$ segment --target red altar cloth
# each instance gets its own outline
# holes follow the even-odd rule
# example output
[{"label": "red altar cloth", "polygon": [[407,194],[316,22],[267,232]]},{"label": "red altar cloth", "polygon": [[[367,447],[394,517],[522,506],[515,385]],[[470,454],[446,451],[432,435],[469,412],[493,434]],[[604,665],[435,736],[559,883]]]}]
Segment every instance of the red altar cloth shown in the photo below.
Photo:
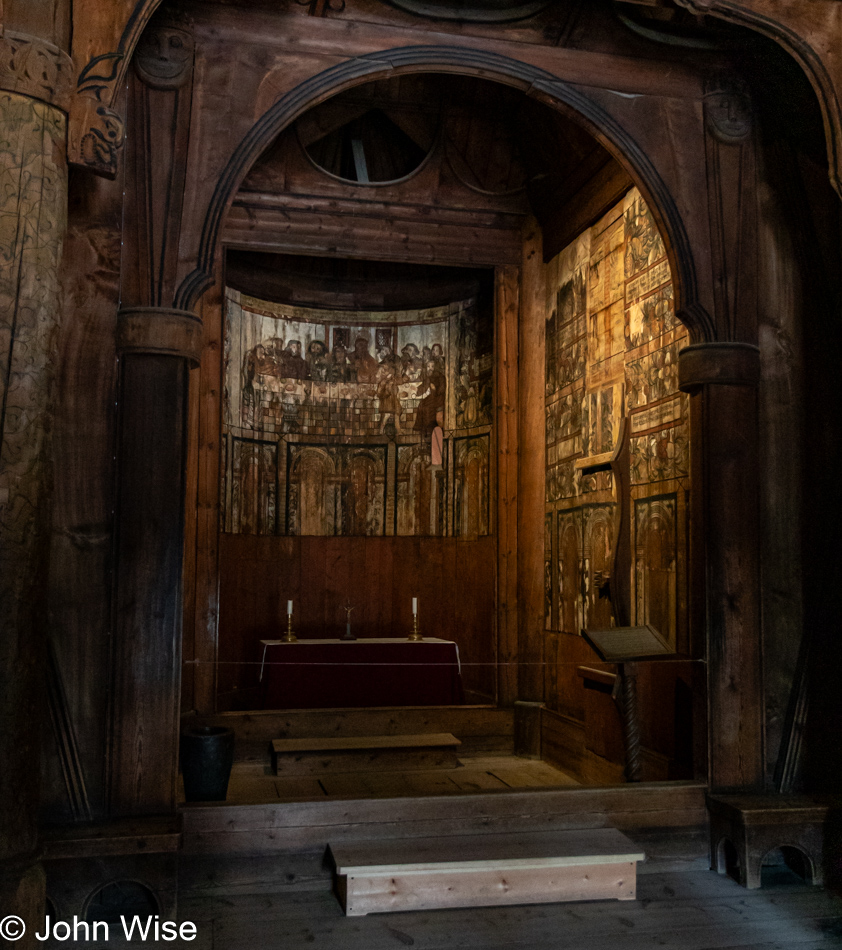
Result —
[{"label": "red altar cloth", "polygon": [[261,683],[264,709],[278,709],[445,705],[455,705],[464,703],[457,644],[435,638],[413,643],[404,639],[369,639],[350,641],[331,639],[302,640],[296,643],[262,640],[264,655]]}]

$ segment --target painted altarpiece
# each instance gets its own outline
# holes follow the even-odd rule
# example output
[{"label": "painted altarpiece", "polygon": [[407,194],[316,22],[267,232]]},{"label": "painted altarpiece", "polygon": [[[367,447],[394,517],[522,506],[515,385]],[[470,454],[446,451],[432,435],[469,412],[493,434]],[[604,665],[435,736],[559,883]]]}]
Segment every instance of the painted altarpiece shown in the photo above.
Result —
[{"label": "painted altarpiece", "polygon": [[423,310],[376,312],[335,311],[284,305],[227,290],[224,352],[222,509],[224,531],[235,534],[311,536],[429,536],[480,537],[490,534],[490,465],[493,394],[493,319],[473,298]]}]

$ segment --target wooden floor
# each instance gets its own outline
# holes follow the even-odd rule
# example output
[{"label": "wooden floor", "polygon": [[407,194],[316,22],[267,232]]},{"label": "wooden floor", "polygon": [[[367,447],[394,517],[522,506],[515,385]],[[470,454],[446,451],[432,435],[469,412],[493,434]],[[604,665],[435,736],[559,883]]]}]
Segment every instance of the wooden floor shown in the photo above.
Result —
[{"label": "wooden floor", "polygon": [[399,772],[340,772],[314,777],[306,776],[282,778],[273,774],[268,761],[248,761],[235,764],[229,785],[227,804],[231,805],[331,799],[388,798],[427,795],[454,795],[491,790],[576,786],[577,782],[567,774],[543,762],[510,755],[468,755],[459,757],[460,768]]},{"label": "wooden floor", "polygon": [[239,859],[238,870],[228,873],[218,868],[209,875],[188,864],[180,902],[180,916],[197,924],[198,938],[190,945],[198,950],[389,950],[540,950],[739,950],[811,950],[842,946],[842,900],[821,891],[792,881],[752,892],[703,868],[663,870],[641,866],[637,901],[620,903],[613,901],[384,914],[360,918],[345,918],[325,879],[285,872],[284,881],[268,882],[267,865],[255,864],[249,881],[247,859]]},{"label": "wooden floor", "polygon": [[[757,891],[747,891],[731,880],[707,870],[705,831],[676,829],[638,836],[640,845],[650,857],[639,868],[636,902],[602,901],[378,914],[367,917],[345,917],[333,892],[322,848],[318,852],[215,855],[196,844],[180,856],[179,918],[196,924],[198,935],[189,945],[197,950],[521,950],[815,950],[842,946],[842,899],[803,884],[783,868],[769,871],[777,880]],[[272,774],[268,759],[239,762],[232,776],[227,805],[322,801],[331,807],[341,806],[343,799],[380,799],[445,794],[456,807],[456,796],[491,790],[576,787],[575,780],[542,762],[507,755],[482,753],[461,756],[459,769],[420,772],[350,773],[283,779]],[[271,829],[272,846],[283,846],[284,826]],[[214,816],[199,805],[198,817],[206,820]],[[113,937],[107,946],[122,945]],[[588,793],[579,787],[572,795]]]}]

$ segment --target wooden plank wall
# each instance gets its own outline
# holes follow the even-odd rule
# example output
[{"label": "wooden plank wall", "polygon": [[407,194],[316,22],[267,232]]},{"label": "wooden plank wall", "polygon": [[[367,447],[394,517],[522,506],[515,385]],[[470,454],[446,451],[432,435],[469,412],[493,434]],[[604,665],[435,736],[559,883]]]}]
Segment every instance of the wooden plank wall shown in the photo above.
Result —
[{"label": "wooden plank wall", "polygon": [[424,634],[458,642],[467,702],[493,702],[495,698],[495,635],[496,539],[492,536],[469,540],[451,538],[335,537],[286,537],[221,534],[220,543],[218,710],[254,708],[259,700],[260,639],[278,637],[286,621],[286,600],[294,601],[294,628],[299,637],[331,638],[343,636],[345,625],[344,603],[356,604],[352,617],[353,631],[360,637],[400,637],[408,634],[412,626],[411,597],[419,598],[419,629]]},{"label": "wooden plank wall", "polygon": [[[615,665],[602,663],[584,638],[575,634],[548,631],[546,643],[546,706],[542,720],[542,756],[548,761],[575,774],[586,782],[621,781],[624,751],[620,713],[611,697],[588,688],[579,671],[581,666],[615,673]],[[638,665],[638,694],[645,780],[692,779],[694,769],[693,754],[700,738],[694,734],[694,689],[700,688],[694,683],[693,662],[642,663]]]}]

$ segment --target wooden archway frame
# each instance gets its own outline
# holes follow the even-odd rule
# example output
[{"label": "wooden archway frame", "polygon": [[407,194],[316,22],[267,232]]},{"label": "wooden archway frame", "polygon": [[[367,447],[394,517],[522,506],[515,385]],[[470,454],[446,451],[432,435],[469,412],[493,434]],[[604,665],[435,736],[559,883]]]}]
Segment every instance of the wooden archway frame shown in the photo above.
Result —
[{"label": "wooden archway frame", "polygon": [[[115,174],[117,153],[122,145],[122,119],[115,111],[115,101],[141,34],[163,0],[113,0],[109,17],[103,17],[101,3],[76,1],[73,13],[73,48],[71,52],[78,78],[70,112],[68,156],[71,163],[92,167],[83,160],[81,144],[86,135],[99,133],[111,145],[110,164],[93,169],[103,174]],[[675,0],[678,4],[696,12],[715,16],[763,34],[779,44],[797,61],[807,76],[818,98],[825,125],[831,184],[842,198],[842,51],[831,40],[840,22],[839,0],[818,0],[794,9],[787,2],[764,0]],[[825,49],[817,45],[821,40],[827,41]]]},{"label": "wooden archway frame", "polygon": [[205,216],[195,268],[184,278],[175,296],[175,307],[191,311],[202,296],[213,284],[221,230],[225,217],[242,182],[257,159],[290,124],[316,104],[357,85],[404,74],[424,72],[468,75],[494,81],[520,90],[584,126],[628,171],[647,201],[665,241],[676,288],[677,314],[697,342],[716,339],[712,316],[700,302],[697,274],[691,241],[670,189],[645,151],[640,146],[630,131],[583,91],[540,68],[493,52],[453,46],[414,46],[367,54],[328,69],[304,81],[283,96],[258,120],[236,148],[219,178]]}]

